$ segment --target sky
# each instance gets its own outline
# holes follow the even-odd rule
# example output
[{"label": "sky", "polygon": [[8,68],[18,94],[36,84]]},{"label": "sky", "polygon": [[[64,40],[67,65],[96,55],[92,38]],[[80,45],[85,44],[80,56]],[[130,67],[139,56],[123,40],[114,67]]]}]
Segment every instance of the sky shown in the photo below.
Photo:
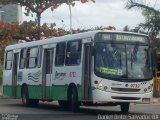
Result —
[{"label": "sky", "polygon": [[[125,8],[127,1],[128,0],[94,0],[97,2],[95,3],[94,3],[90,1],[86,3],[76,2],[74,7],[72,7],[72,28],[75,29],[79,28],[82,29],[86,29],[93,28],[99,26],[105,26],[103,27],[111,26],[115,26],[117,30],[123,30],[124,26],[128,25],[130,28],[134,28],[138,23],[144,22],[144,18],[141,13],[141,10],[137,9],[128,10]],[[64,4],[60,6],[52,12],[50,8],[48,9],[43,13],[42,12],[41,20],[41,24],[46,23],[56,23],[56,27],[61,27],[65,29],[69,29],[70,27],[70,18],[69,9],[68,5]],[[157,1],[159,0],[136,0],[142,2],[153,7],[157,7],[160,6],[160,2]],[[35,14],[34,17],[26,16],[23,13],[23,19],[24,21],[35,20]],[[23,10],[24,12],[24,7]],[[63,20],[64,22],[61,21]]]}]

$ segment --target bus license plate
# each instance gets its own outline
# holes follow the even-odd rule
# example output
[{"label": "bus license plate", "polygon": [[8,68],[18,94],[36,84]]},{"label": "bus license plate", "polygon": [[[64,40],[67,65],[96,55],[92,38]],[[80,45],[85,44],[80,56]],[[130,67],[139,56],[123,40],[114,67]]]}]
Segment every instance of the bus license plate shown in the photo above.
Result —
[{"label": "bus license plate", "polygon": [[145,103],[150,103],[150,98],[142,98],[142,102]]}]

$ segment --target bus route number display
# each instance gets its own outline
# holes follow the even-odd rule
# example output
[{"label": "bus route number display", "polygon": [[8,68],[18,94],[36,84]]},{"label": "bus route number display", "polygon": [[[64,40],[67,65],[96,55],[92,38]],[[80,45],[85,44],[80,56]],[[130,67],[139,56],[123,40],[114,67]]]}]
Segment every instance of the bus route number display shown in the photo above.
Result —
[{"label": "bus route number display", "polygon": [[147,37],[143,36],[139,36],[130,34],[129,35],[123,34],[102,34],[101,39],[103,40],[107,40],[108,42],[108,40],[123,41],[139,42],[146,43],[147,41]]}]

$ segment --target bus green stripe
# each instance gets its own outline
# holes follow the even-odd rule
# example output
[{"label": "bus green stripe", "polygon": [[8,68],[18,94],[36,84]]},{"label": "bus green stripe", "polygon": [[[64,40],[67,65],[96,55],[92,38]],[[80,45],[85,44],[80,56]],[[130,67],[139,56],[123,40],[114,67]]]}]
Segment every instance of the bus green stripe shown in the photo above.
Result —
[{"label": "bus green stripe", "polygon": [[[68,86],[56,85],[55,85],[51,87],[46,87],[46,89],[48,92],[50,88],[51,91],[50,92],[50,98],[54,100],[67,100],[67,92]],[[42,99],[42,86],[38,85],[37,86],[33,85],[29,85],[28,88],[29,94],[29,98],[34,99]],[[8,96],[12,96],[12,86],[6,85],[7,86],[3,86],[3,94]],[[16,98],[21,98],[21,87],[19,84],[16,88]],[[81,93],[82,89],[81,86],[78,86],[77,89],[78,95],[78,99],[81,100],[82,100],[82,91]]]},{"label": "bus green stripe", "polygon": [[21,86],[19,84],[16,88],[16,96],[17,98],[21,98]]},{"label": "bus green stripe", "polygon": [[12,96],[12,87],[8,85],[4,85],[6,86],[3,86],[3,94],[7,96]]},{"label": "bus green stripe", "polygon": [[77,87],[78,96],[78,100],[81,101],[82,99],[82,87],[80,86]]}]

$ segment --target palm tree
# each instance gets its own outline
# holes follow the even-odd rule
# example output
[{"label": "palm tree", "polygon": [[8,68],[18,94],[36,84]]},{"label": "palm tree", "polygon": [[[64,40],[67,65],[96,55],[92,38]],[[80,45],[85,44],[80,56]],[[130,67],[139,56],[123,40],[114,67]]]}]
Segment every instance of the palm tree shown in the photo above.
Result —
[{"label": "palm tree", "polygon": [[137,0],[128,0],[126,7],[128,9],[137,8],[142,10],[142,14],[145,18],[145,22],[144,23],[140,23],[137,28],[139,29],[142,28],[153,38],[156,38],[160,31],[160,11],[155,9],[155,8],[149,6],[142,3],[137,2]]}]

